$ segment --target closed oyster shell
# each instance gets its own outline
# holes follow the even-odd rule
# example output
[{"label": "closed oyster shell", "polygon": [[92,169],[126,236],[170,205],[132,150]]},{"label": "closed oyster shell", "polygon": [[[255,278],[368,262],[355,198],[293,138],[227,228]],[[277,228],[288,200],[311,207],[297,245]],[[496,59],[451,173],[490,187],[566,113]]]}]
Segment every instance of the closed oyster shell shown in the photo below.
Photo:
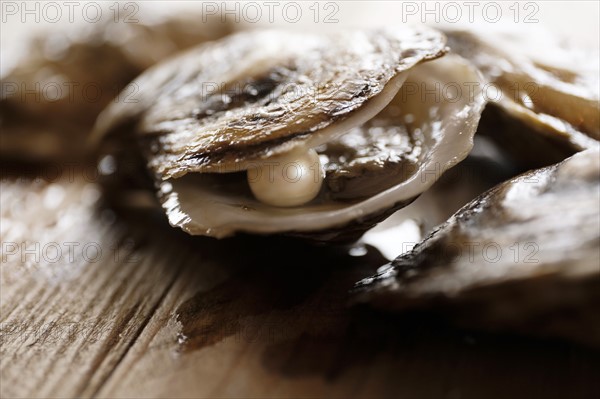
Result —
[{"label": "closed oyster shell", "polygon": [[38,162],[81,160],[85,154],[86,141],[99,113],[122,90],[121,95],[114,101],[130,101],[135,97],[136,87],[126,85],[148,67],[178,51],[209,40],[217,39],[231,32],[233,27],[231,23],[222,23],[219,18],[205,18],[201,24],[199,15],[176,15],[169,13],[160,18],[140,14],[138,23],[115,23],[112,18],[93,24],[73,25],[66,28],[36,32],[23,41],[15,40],[2,48],[2,90],[0,98],[0,153],[4,159]]},{"label": "closed oyster shell", "polygon": [[596,148],[579,153],[559,164],[527,173],[497,186],[465,206],[435,230],[410,252],[397,258],[375,275],[357,283],[355,300],[388,310],[432,309],[446,314],[463,324],[488,329],[510,329],[565,337],[596,345],[600,344],[600,323],[596,310],[600,302],[600,209],[600,151]]},{"label": "closed oyster shell", "polygon": [[[187,233],[224,237],[240,232],[267,234],[284,233],[332,241],[349,234],[355,238],[379,220],[412,200],[431,185],[443,171],[463,159],[469,152],[483,103],[481,92],[464,93],[452,102],[435,95],[425,99],[423,91],[445,83],[479,80],[477,72],[459,57],[444,58],[417,66],[420,62],[442,56],[445,51],[443,35],[426,28],[403,28],[372,31],[345,31],[333,34],[311,35],[282,31],[258,31],[234,35],[219,42],[195,49],[149,71],[136,80],[143,92],[137,104],[114,104],[103,113],[97,126],[98,137],[118,137],[133,129],[148,165],[159,186],[159,197],[172,225],[182,227]],[[354,157],[354,165],[337,162],[340,167],[368,166],[375,176],[388,174],[377,189],[341,200],[326,188],[313,202],[294,208],[278,208],[258,202],[248,189],[243,172],[252,162],[299,148],[316,148],[326,160],[333,156],[332,145],[348,135],[361,135],[368,154]],[[400,178],[389,174],[385,162],[373,162],[378,153],[401,161],[409,159],[414,168]],[[381,146],[381,136],[394,135],[410,144],[403,147]],[[210,93],[202,90],[207,82],[218,82],[219,89]],[[385,107],[390,102],[395,111],[394,119]],[[374,127],[380,129],[378,135],[368,131]],[[254,43],[266,43],[259,49]]]},{"label": "closed oyster shell", "polygon": [[600,103],[598,65],[598,56],[594,57],[560,43],[551,33],[538,29],[531,29],[525,34],[517,34],[501,29],[490,30],[476,29],[467,30],[461,29],[444,29],[452,51],[468,59],[481,71],[487,84],[486,95],[490,101],[482,117],[480,133],[489,136],[507,150],[525,168],[534,168],[557,163],[578,151],[599,146],[600,137]]}]

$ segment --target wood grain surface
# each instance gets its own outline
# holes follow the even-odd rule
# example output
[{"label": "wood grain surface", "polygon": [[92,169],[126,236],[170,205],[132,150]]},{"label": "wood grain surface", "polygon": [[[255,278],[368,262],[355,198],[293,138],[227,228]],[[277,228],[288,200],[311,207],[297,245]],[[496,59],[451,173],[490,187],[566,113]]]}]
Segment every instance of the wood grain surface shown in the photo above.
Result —
[{"label": "wood grain surface", "polygon": [[595,350],[566,342],[460,330],[431,314],[388,315],[348,305],[348,290],[358,280],[371,274],[387,260],[372,246],[361,256],[351,256],[346,248],[317,247],[284,239],[245,237],[223,240],[190,237],[167,226],[160,215],[145,211],[119,215],[99,205],[101,193],[92,176],[79,169],[71,173],[18,177],[4,171],[0,188],[2,250],[0,296],[0,388],[2,397],[174,397],[205,398],[228,397],[252,398],[261,397],[368,398],[599,397],[600,354]]}]

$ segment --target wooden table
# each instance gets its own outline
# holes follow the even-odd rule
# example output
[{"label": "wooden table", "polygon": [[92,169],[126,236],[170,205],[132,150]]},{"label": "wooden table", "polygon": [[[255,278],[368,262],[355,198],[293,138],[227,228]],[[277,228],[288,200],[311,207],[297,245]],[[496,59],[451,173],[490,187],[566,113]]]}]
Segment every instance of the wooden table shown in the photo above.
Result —
[{"label": "wooden table", "polygon": [[365,308],[348,306],[349,290],[358,279],[370,275],[386,260],[372,247],[362,256],[351,256],[345,248],[316,247],[288,240],[245,237],[223,240],[191,237],[167,226],[160,216],[144,211],[124,217],[97,206],[100,192],[93,179],[78,170],[47,182],[32,177],[20,178],[3,173],[1,189],[1,223],[2,245],[0,313],[1,396],[8,397],[301,397],[366,398],[599,397],[600,354],[595,350],[564,342],[460,330],[431,314],[387,315]]}]

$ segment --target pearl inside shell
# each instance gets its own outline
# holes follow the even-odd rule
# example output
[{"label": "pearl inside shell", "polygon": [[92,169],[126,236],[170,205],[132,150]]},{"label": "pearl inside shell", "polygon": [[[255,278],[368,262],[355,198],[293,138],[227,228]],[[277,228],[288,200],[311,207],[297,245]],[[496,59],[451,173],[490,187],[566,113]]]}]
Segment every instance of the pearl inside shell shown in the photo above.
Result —
[{"label": "pearl inside shell", "polygon": [[260,201],[266,204],[278,207],[291,207],[303,205],[314,199],[320,191],[323,181],[323,170],[317,152],[312,149],[303,149],[276,156],[257,162],[247,170],[247,180],[253,194]]}]

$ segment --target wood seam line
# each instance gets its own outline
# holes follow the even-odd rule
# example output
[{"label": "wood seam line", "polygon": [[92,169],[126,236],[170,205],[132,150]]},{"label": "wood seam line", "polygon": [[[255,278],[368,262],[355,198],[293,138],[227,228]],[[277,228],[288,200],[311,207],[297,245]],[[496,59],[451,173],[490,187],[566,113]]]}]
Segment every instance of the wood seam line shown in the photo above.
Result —
[{"label": "wood seam line", "polygon": [[[179,277],[184,266],[184,262],[179,261],[180,266],[177,271],[157,301],[139,327],[135,332],[131,340],[127,345],[125,349],[116,362],[114,366],[98,384],[90,396],[92,398],[96,398],[100,391],[111,377],[142,334],[160,307],[163,303]],[[93,377],[92,374],[81,389],[77,392],[75,396],[81,396],[87,384]]]}]

